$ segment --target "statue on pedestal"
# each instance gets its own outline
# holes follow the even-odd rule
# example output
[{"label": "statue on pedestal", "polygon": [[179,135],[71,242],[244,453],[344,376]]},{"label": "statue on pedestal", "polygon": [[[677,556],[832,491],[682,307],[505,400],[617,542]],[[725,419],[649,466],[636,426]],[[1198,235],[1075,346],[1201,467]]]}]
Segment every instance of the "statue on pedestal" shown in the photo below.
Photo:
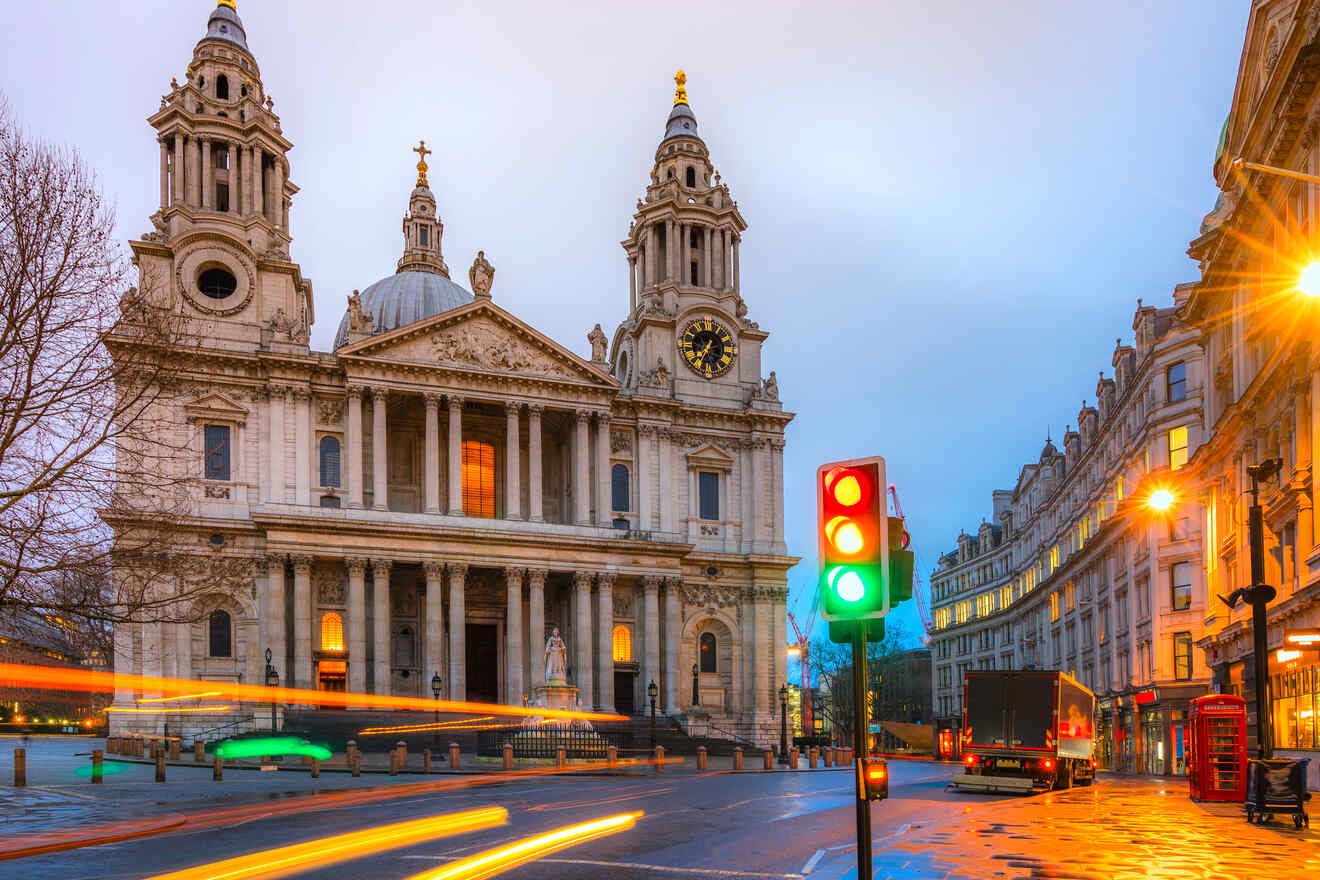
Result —
[{"label": "statue on pedestal", "polygon": [[559,635],[559,629],[555,627],[546,642],[545,649],[545,678],[548,683],[566,684],[567,645]]}]

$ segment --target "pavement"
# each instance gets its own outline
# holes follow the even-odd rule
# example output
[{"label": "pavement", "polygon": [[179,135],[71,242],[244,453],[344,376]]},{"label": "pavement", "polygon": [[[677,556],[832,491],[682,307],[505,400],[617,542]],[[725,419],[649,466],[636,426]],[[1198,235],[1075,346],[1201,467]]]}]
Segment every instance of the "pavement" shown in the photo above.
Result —
[{"label": "pavement", "polygon": [[[500,827],[373,854],[300,873],[299,877],[398,879],[518,838],[617,813],[639,810],[645,815],[629,830],[583,844],[502,874],[514,880],[671,880],[684,877],[735,880],[832,880],[857,876],[851,773],[832,769],[730,773],[717,766],[699,774],[692,759],[663,773],[638,767],[619,775],[521,777],[504,774],[418,776],[324,774],[320,780],[302,772],[227,769],[224,782],[211,782],[209,767],[170,767],[166,783],[155,783],[151,766],[131,764],[96,787],[76,773],[87,765],[92,740],[34,739],[29,744],[29,788],[0,785],[0,849],[33,835],[154,825],[145,836],[0,862],[0,875],[30,878],[142,878],[279,846],[395,822],[486,806],[508,809],[508,822]],[[1264,826],[1246,825],[1239,805],[1192,803],[1186,796],[1186,780],[1101,775],[1095,786],[1026,797],[952,792],[946,786],[957,767],[924,761],[890,760],[891,797],[872,806],[876,878],[1182,878],[1303,877],[1320,872],[1320,832],[1296,831],[1287,819]],[[0,737],[0,783],[11,780],[11,741]]]}]

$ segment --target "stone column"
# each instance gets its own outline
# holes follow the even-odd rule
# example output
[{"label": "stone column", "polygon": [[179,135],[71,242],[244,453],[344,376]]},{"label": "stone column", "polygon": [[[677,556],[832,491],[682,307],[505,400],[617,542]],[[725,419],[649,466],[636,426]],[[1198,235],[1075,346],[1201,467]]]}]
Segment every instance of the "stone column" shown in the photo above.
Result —
[{"label": "stone column", "polygon": [[522,520],[521,499],[520,468],[520,414],[521,404],[516,402],[507,402],[505,406],[506,416],[506,475],[505,500],[506,518],[510,520]]},{"label": "stone column", "polygon": [[548,573],[546,569],[528,569],[529,603],[529,645],[531,676],[527,692],[534,694],[535,688],[545,683],[545,666],[544,585]]},{"label": "stone column", "polygon": [[450,576],[449,617],[449,696],[451,700],[462,701],[467,700],[465,669],[465,627],[466,623],[465,600],[465,579],[468,567],[467,563],[449,563],[447,567]]},{"label": "stone column", "polygon": [[753,441],[740,441],[738,448],[738,477],[742,502],[741,531],[742,553],[752,553],[756,538],[756,522],[754,480],[752,472]]},{"label": "stone column", "polygon": [[[177,622],[173,625],[174,649],[176,657],[176,677],[187,681],[193,679],[191,624],[187,622]],[[232,635],[236,642],[237,634],[237,624],[231,627]]]},{"label": "stone column", "polygon": [[185,158],[187,189],[187,203],[194,208],[201,207],[201,157],[200,146],[196,137],[190,137],[185,144]]},{"label": "stone column", "polygon": [[172,185],[172,202],[176,204],[184,202],[185,196],[184,186],[185,182],[185,166],[184,149],[186,141],[186,136],[180,132],[176,132],[174,139],[173,172]]},{"label": "stone column", "polygon": [[522,590],[523,568],[515,566],[506,567],[506,660],[507,704],[521,707],[524,692],[523,675],[523,655]]},{"label": "stone column", "polygon": [[201,207],[205,210],[213,210],[214,188],[214,162],[212,154],[212,143],[210,139],[201,139]]},{"label": "stone column", "polygon": [[253,145],[251,149],[249,165],[252,182],[252,210],[254,214],[265,216],[263,177],[264,152],[259,146]]},{"label": "stone column", "polygon": [[170,148],[165,138],[159,138],[160,152],[160,207],[162,211],[170,206],[169,154]]},{"label": "stone column", "polygon": [[343,456],[345,482],[348,490],[348,508],[360,508],[364,506],[363,477],[362,470],[363,458],[362,401],[364,389],[360,386],[351,385],[347,387],[346,409],[346,440]]},{"label": "stone column", "polygon": [[776,552],[785,542],[784,520],[783,463],[784,440],[775,437],[769,443],[771,481],[772,479],[771,496],[774,502],[772,509],[773,513],[772,534]]},{"label": "stone column", "polygon": [[764,588],[752,586],[752,615],[754,623],[753,658],[750,667],[752,675],[752,689],[753,711],[759,713],[767,710],[767,683],[770,670],[765,669],[761,659],[764,655],[759,646],[772,641],[772,633],[769,623],[768,607],[764,595]]},{"label": "stone column", "polygon": [[655,236],[652,228],[653,224],[647,224],[644,231],[644,239],[643,243],[644,251],[642,285],[643,293],[654,283],[657,271],[657,259],[654,246]]},{"label": "stone column", "polygon": [[610,713],[614,712],[614,684],[612,646],[613,624],[613,603],[612,592],[616,577],[615,572],[601,572],[598,577],[597,636],[597,669],[599,698],[596,704],[597,711]]},{"label": "stone column", "polygon": [[386,404],[389,389],[374,386],[371,390],[373,409],[373,509],[382,510],[387,509],[387,471]]},{"label": "stone column", "polygon": [[[141,673],[145,676],[155,678],[164,677],[164,660],[162,630],[162,624],[153,620],[141,623],[142,665]],[[161,695],[160,691],[154,688],[144,687],[141,694],[145,697],[157,697]]]},{"label": "stone column", "polygon": [[456,395],[448,395],[448,469],[447,473],[448,495],[448,514],[455,516],[463,515],[461,452],[463,398]]},{"label": "stone column", "polygon": [[432,514],[439,513],[439,487],[438,413],[442,395],[428,392],[425,397],[424,482],[424,512]]},{"label": "stone column", "polygon": [[133,628],[135,624],[124,622],[113,624],[113,660],[112,671],[118,672],[114,678],[114,704],[121,706],[133,706],[135,688],[126,676],[132,674],[140,674],[141,670],[135,667],[133,645]]},{"label": "stone column", "polygon": [[679,682],[684,679],[679,670],[680,602],[681,578],[666,578],[664,611],[665,625],[663,674],[664,678],[663,692],[664,704],[669,712],[677,712],[680,706],[679,695]]},{"label": "stone column", "polygon": [[541,433],[543,406],[539,404],[528,404],[529,445],[529,502],[528,519],[533,522],[543,522],[542,483],[542,437]]},{"label": "stone column", "polygon": [[444,628],[443,603],[443,583],[445,568],[444,562],[432,560],[422,562],[426,581],[425,614],[425,631],[423,677],[423,691],[429,686],[430,676],[425,673],[440,674],[443,679],[447,673],[444,667],[443,640]]},{"label": "stone column", "polygon": [[239,194],[239,180],[236,145],[231,142],[226,145],[227,153],[227,174],[226,178],[229,192],[228,213],[239,214],[238,202]]},{"label": "stone column", "polygon": [[610,414],[602,412],[597,415],[597,443],[596,458],[597,480],[597,523],[603,527],[610,527],[612,520],[612,503],[611,492],[612,486],[610,456],[611,457]]},{"label": "stone column", "polygon": [[704,285],[708,288],[713,288],[714,284],[713,278],[712,245],[712,237],[715,230],[711,227],[703,227],[704,249]]},{"label": "stone column", "polygon": [[256,613],[241,625],[245,648],[242,668],[245,681],[264,686],[264,644],[262,644],[266,612],[266,600],[269,583],[269,564],[265,555],[250,559],[251,583],[241,585],[240,588],[257,599]]},{"label": "stone column", "polygon": [[308,555],[294,555],[292,559],[294,570],[294,664],[293,675],[285,677],[291,686],[301,688],[314,688],[312,681],[312,606],[311,579],[312,557]]},{"label": "stone column", "polygon": [[676,223],[674,219],[667,219],[666,252],[666,279],[673,281],[676,277],[676,266],[678,250],[678,237],[676,233]]},{"label": "stone column", "polygon": [[648,530],[652,528],[652,510],[650,472],[651,444],[655,433],[654,425],[638,425],[636,471],[638,526],[639,530]]},{"label": "stone column", "polygon": [[390,670],[391,665],[390,648],[390,575],[393,560],[387,559],[373,559],[371,563],[373,576],[373,607],[374,693],[378,695],[387,695],[391,693]]},{"label": "stone column", "polygon": [[286,668],[285,615],[286,604],[285,599],[286,582],[285,581],[287,554],[281,553],[268,553],[268,574],[265,600],[263,607],[265,646],[272,651],[272,662],[280,676],[282,682],[288,681],[291,671]]},{"label": "stone column", "polygon": [[736,293],[740,293],[739,268],[739,247],[740,237],[735,234],[732,245],[732,268],[733,288]]},{"label": "stone column", "polygon": [[660,504],[660,530],[668,532],[678,531],[674,516],[674,488],[671,481],[672,455],[669,440],[669,429],[659,428],[656,433],[658,468],[658,488]]},{"label": "stone column", "polygon": [[637,257],[634,255],[628,255],[629,277],[630,313],[636,309],[637,305]]},{"label": "stone column", "polygon": [[272,172],[273,184],[272,198],[269,200],[271,204],[270,217],[271,222],[278,227],[287,227],[287,218],[284,214],[284,195],[285,167],[281,158],[276,155]]},{"label": "stone column", "polygon": [[574,521],[580,525],[587,525],[591,523],[590,508],[589,438],[590,410],[578,410],[575,414],[575,434],[573,447],[574,465],[573,495],[574,499]]},{"label": "stone column", "polygon": [[250,203],[251,187],[248,177],[250,170],[250,149],[239,146],[237,150],[238,165],[231,172],[231,179],[235,178],[233,172],[236,172],[238,185],[233,195],[241,197],[238,210],[239,216],[245,216],[250,213]]},{"label": "stone column", "polygon": [[753,500],[753,519],[749,526],[753,546],[759,546],[763,543],[764,523],[765,516],[757,508],[755,500],[766,496],[762,491],[764,480],[764,473],[763,452],[766,447],[765,439],[755,438],[750,441],[749,450],[751,493]]},{"label": "stone column", "polygon": [[659,687],[661,676],[659,672],[659,610],[658,591],[663,578],[649,575],[642,578],[643,598],[643,621],[644,631],[643,660],[641,689],[644,694],[650,682],[654,679]]},{"label": "stone column", "polygon": [[350,556],[345,559],[348,575],[348,589],[346,615],[348,663],[347,684],[349,692],[366,693],[366,631],[365,624],[367,608],[365,594],[365,574],[368,563],[367,558]]},{"label": "stone column", "polygon": [[309,389],[299,388],[294,390],[295,412],[295,436],[296,440],[295,461],[295,493],[296,503],[303,506],[310,506],[313,448],[310,401],[311,394]]},{"label": "stone column", "polygon": [[285,388],[273,387],[270,389],[269,406],[269,432],[270,440],[268,454],[270,484],[268,490],[268,498],[277,503],[286,502],[284,465],[285,459],[285,403],[287,392]]},{"label": "stone column", "polygon": [[1310,418],[1309,445],[1309,456],[1312,463],[1311,497],[1312,517],[1312,530],[1309,534],[1301,532],[1299,523],[1299,536],[1305,534],[1305,546],[1309,557],[1311,548],[1320,544],[1320,529],[1315,528],[1314,511],[1320,507],[1320,475],[1315,472],[1315,462],[1320,461],[1320,451],[1317,447],[1320,443],[1320,370],[1311,370],[1309,385],[1309,412]]},{"label": "stone column", "polygon": [[579,701],[584,708],[594,705],[594,695],[592,669],[592,641],[590,600],[593,575],[589,572],[579,571],[574,573],[574,599],[573,603],[574,621],[573,641],[574,645],[574,684],[579,688]]}]

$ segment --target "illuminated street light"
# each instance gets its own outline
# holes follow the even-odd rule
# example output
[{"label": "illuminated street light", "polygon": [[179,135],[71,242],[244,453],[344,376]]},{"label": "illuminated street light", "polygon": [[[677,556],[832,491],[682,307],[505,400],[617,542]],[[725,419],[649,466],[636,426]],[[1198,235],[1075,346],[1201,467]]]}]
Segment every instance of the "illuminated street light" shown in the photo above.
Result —
[{"label": "illuminated street light", "polygon": [[1151,509],[1161,512],[1166,512],[1172,507],[1176,500],[1174,494],[1169,490],[1164,488],[1160,488],[1153,491],[1149,497],[1147,503]]},{"label": "illuminated street light", "polygon": [[1320,260],[1309,264],[1303,268],[1299,274],[1296,286],[1299,291],[1311,297],[1320,297]]},{"label": "illuminated street light", "polygon": [[793,645],[787,648],[787,657],[797,657],[801,656],[802,650],[800,646]]},{"label": "illuminated street light", "polygon": [[1286,631],[1284,637],[1284,643],[1289,646],[1300,650],[1313,649],[1320,649],[1320,629],[1295,629]]}]

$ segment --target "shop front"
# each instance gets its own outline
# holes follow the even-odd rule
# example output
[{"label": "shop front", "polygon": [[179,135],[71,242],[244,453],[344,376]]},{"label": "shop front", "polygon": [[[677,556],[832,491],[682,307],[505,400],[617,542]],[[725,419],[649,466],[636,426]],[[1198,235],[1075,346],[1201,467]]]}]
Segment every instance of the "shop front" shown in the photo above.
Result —
[{"label": "shop front", "polygon": [[1107,697],[1097,702],[1097,727],[1096,758],[1098,766],[1118,772],[1163,776],[1186,775],[1188,754],[1188,712],[1190,700],[1205,693],[1203,687],[1197,685],[1149,688]]},{"label": "shop front", "polygon": [[936,717],[933,722],[934,726],[936,757],[941,760],[961,761],[961,739],[960,735],[962,720],[959,716]]},{"label": "shop front", "polygon": [[1320,666],[1313,662],[1305,663],[1299,658],[1282,664],[1282,670],[1270,676],[1271,715],[1275,753],[1275,758],[1310,758],[1309,781],[1310,787],[1320,787],[1320,726],[1317,722],[1317,714],[1320,710]]}]

